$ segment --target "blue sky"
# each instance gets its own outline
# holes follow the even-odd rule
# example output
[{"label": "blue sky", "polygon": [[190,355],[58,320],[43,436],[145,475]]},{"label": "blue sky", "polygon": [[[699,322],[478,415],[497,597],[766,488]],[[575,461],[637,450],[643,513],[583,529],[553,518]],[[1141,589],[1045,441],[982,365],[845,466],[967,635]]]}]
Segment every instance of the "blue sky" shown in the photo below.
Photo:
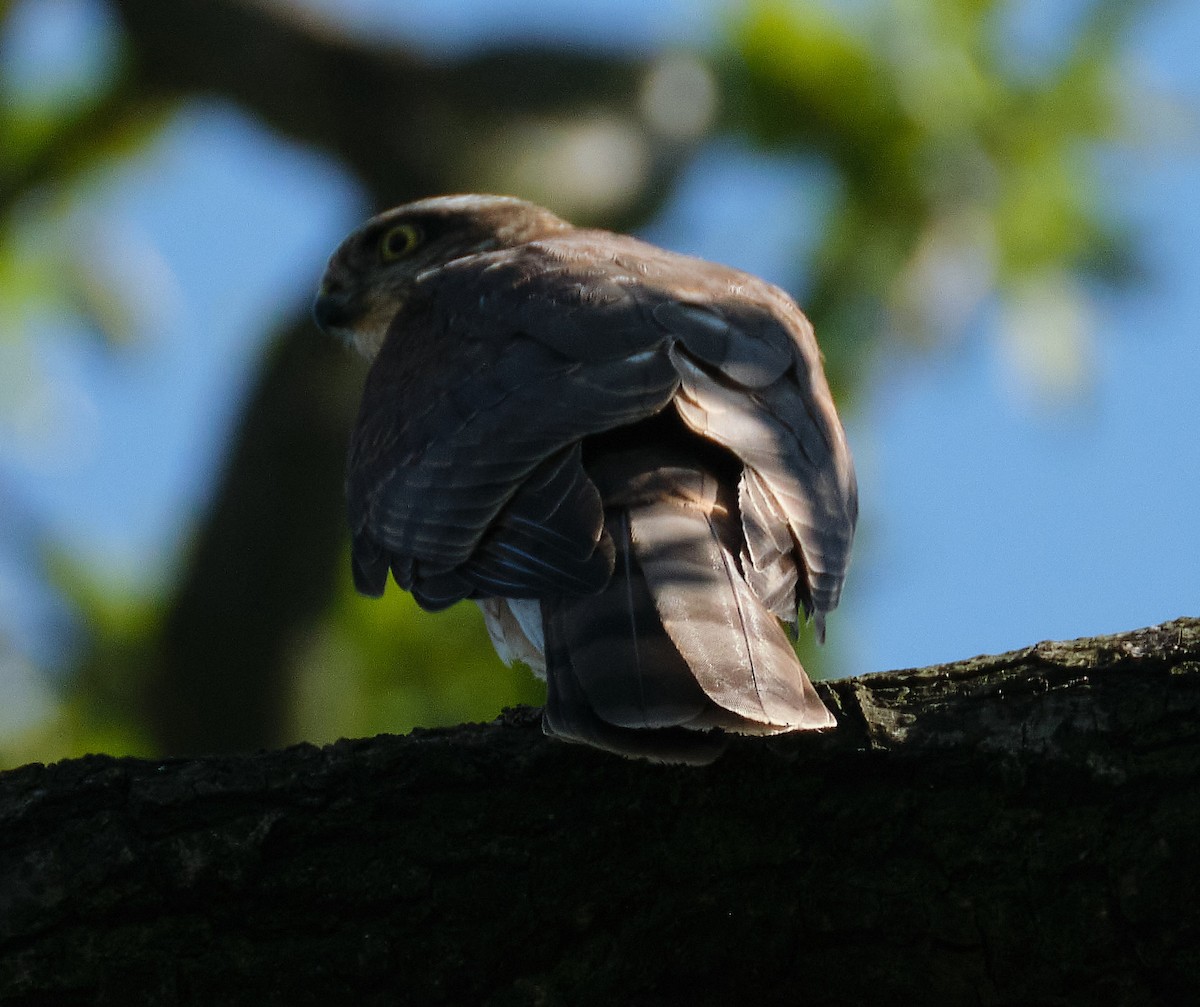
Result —
[{"label": "blue sky", "polygon": [[[1194,119],[1200,76],[1193,54],[1200,33],[1200,5],[1180,0],[1162,5],[1138,27],[1128,53],[1131,74],[1192,102],[1176,136],[1101,154],[1108,197],[1135,227],[1149,279],[1131,291],[1093,291],[1091,381],[1083,396],[1051,407],[1030,396],[986,318],[959,343],[917,356],[893,350],[875,361],[859,411],[847,420],[859,467],[863,514],[854,566],[830,635],[849,673],[925,664],[1061,638],[1128,629],[1200,611],[1200,338],[1200,165]],[[359,189],[333,164],[267,134],[232,107],[196,103],[184,109],[149,148],[111,176],[92,182],[89,213],[100,214],[122,241],[113,255],[167,281],[133,343],[114,354],[62,323],[45,322],[38,331],[29,379],[44,382],[57,416],[53,429],[10,418],[0,430],[0,483],[57,541],[148,592],[167,581],[205,498],[254,361],[273,325],[306,300],[325,257],[365,210]],[[799,161],[762,156],[720,137],[697,160],[672,204],[645,231],[655,241],[785,280],[801,234],[818,225],[826,180]],[[544,25],[547,35],[638,47],[701,42],[719,23],[722,5],[694,0],[655,5],[593,0]],[[470,48],[507,23],[529,28],[530,2],[391,4],[425,45],[440,51]],[[1079,3],[1021,4],[1011,28],[1029,53],[1049,52]],[[0,605],[11,628],[35,638],[38,607],[17,602],[29,596],[27,570],[13,552],[0,559]],[[811,209],[811,219],[787,226],[777,207],[800,196]],[[385,4],[357,1],[365,25]],[[43,51],[24,72],[46,62]]]}]

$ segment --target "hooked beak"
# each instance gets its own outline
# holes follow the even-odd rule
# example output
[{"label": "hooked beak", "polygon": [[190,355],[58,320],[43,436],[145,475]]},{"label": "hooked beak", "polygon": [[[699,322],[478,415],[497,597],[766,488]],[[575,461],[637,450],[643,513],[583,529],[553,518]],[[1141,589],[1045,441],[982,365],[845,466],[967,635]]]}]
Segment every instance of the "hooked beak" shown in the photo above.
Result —
[{"label": "hooked beak", "polygon": [[322,329],[331,334],[349,327],[354,318],[350,295],[340,284],[326,277],[321,283],[313,308],[313,314],[317,323]]}]

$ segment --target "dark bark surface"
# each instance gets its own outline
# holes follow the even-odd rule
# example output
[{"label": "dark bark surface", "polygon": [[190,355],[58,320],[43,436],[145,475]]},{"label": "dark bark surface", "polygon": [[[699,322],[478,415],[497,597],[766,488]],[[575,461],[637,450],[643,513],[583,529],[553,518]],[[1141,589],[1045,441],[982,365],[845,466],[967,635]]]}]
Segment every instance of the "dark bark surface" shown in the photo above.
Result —
[{"label": "dark bark surface", "polygon": [[403,1004],[1165,1004],[1193,1002],[1200,969],[1197,837],[1200,832],[1200,620],[1181,621],[1118,636],[1036,646],[1004,656],[820,684],[840,720],[837,731],[767,744],[744,740],[708,769],[652,766],[546,740],[533,711],[513,711],[496,723],[249,755],[155,762],[97,756],[0,775],[0,1003]]}]

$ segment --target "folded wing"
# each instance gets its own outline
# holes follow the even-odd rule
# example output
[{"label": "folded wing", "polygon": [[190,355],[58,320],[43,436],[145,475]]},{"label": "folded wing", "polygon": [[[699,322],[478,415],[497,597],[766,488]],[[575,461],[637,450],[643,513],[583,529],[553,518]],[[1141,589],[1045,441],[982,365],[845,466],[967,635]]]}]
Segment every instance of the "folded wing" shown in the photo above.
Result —
[{"label": "folded wing", "polygon": [[[623,731],[723,727],[760,733],[831,724],[776,619],[794,623],[799,605],[823,633],[824,615],[838,604],[858,513],[853,466],[807,319],[783,292],[744,274],[598,231],[575,233],[455,261],[425,278],[418,296],[397,318],[371,370],[351,454],[348,479],[357,584],[368,593],[381,593],[389,571],[429,609],[467,597],[515,600],[484,607],[494,632],[512,627],[518,655],[542,645],[552,673],[547,723],[569,737],[615,731],[620,745]],[[677,483],[656,494],[625,494],[593,471],[593,439],[625,428],[634,447],[644,424],[673,404],[683,435],[720,449],[729,466],[683,465]],[[705,479],[731,479],[716,510],[694,503]],[[543,599],[544,644],[534,609],[521,599]],[[626,651],[607,646],[618,633],[629,637]]]}]

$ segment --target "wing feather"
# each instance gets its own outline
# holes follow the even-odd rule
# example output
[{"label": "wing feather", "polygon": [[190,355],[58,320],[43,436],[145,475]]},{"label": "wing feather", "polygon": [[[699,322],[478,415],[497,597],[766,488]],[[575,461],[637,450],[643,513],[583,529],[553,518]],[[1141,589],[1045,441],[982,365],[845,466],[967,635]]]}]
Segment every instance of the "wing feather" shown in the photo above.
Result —
[{"label": "wing feather", "polygon": [[371,593],[381,592],[387,569],[428,604],[500,592],[516,597],[595,588],[604,555],[599,498],[570,450],[583,439],[651,418],[672,401],[689,428],[736,455],[745,468],[738,491],[746,550],[724,558],[744,567],[746,588],[784,619],[801,601],[818,622],[838,602],[857,514],[853,469],[808,322],[785,294],[745,274],[600,232],[576,231],[520,246],[455,260],[423,277],[417,296],[399,313],[371,369],[347,474],[357,585]]},{"label": "wing feather", "polygon": [[[689,356],[681,347],[674,347],[670,354],[683,382],[675,404],[678,412],[691,429],[733,451],[753,474],[759,490],[781,509],[802,555],[807,591],[819,634],[823,634],[823,615],[837,606],[849,558],[857,512],[857,500],[852,465],[836,415],[831,420],[836,429],[799,419],[790,400],[797,390],[772,387],[752,394],[715,376]],[[770,511],[751,512],[750,525],[771,523]],[[752,508],[766,502],[744,497]]]},{"label": "wing feather", "polygon": [[369,374],[347,476],[357,583],[371,593],[381,593],[387,565],[424,606],[441,608],[459,598],[494,594],[531,598],[551,591],[594,592],[606,581],[612,558],[603,545],[601,502],[580,464],[578,447],[583,438],[643,419],[665,407],[679,385],[661,333],[626,313],[623,329],[604,330],[610,319],[591,312],[549,311],[547,305],[562,296],[563,281],[552,269],[533,276],[498,268],[490,276],[500,286],[484,298],[466,288],[479,282],[479,268],[451,267],[433,279],[424,305],[399,314]]}]

